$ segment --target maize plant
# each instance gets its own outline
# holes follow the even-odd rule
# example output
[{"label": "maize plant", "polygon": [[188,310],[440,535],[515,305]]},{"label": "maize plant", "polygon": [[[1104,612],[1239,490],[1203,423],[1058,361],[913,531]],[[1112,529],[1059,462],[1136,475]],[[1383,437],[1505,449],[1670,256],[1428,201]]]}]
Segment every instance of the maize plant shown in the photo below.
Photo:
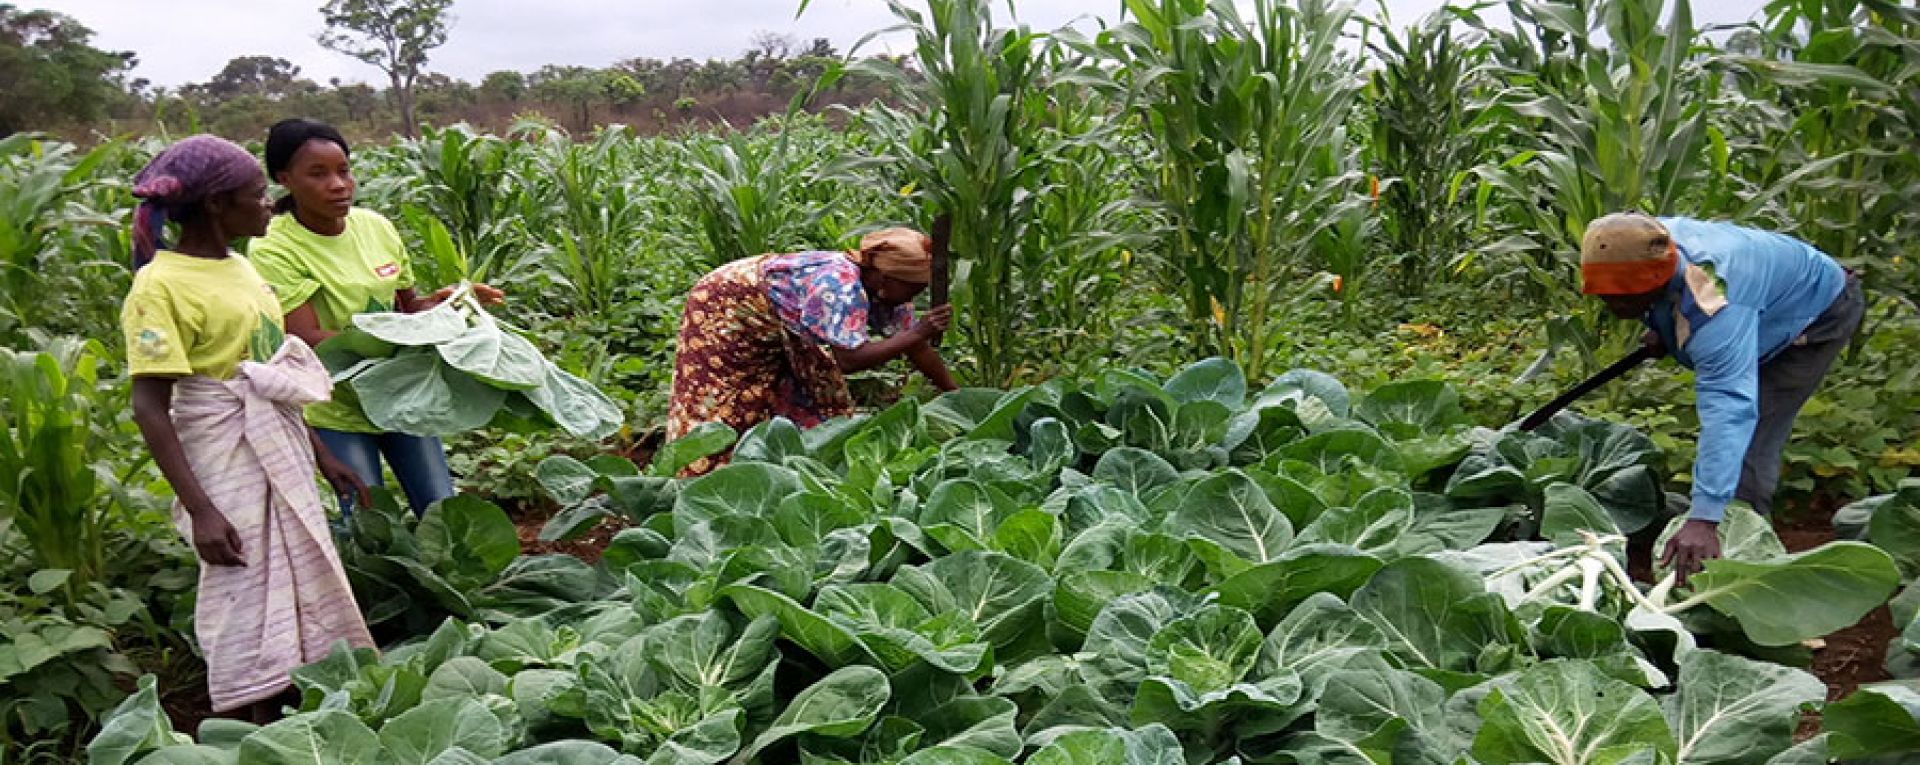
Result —
[{"label": "maize plant", "polygon": [[1365,174],[1351,161],[1345,129],[1362,86],[1358,60],[1339,47],[1353,19],[1351,6],[1313,0],[1294,5],[1258,0],[1245,20],[1232,0],[1129,0],[1125,7],[1135,20],[1102,34],[1102,46],[1120,66],[1154,142],[1150,190],[1172,230],[1163,248],[1169,277],[1180,283],[1194,346],[1224,351],[1257,379],[1263,375],[1280,326],[1281,305],[1299,278],[1320,232],[1368,200]]},{"label": "maize plant", "polygon": [[[379,209],[418,208],[417,215],[433,217],[443,224],[455,248],[467,258],[463,273],[420,273],[420,277],[442,284],[498,278],[517,267],[531,237],[526,219],[514,213],[539,178],[526,174],[520,164],[527,153],[519,145],[457,125],[441,129],[425,128],[422,137],[363,152],[357,163],[366,168],[362,196],[371,205]],[[409,225],[424,237],[428,233]],[[421,243],[432,248],[431,239]]]},{"label": "maize plant", "polygon": [[1788,230],[1861,273],[1866,286],[1877,295],[1912,295],[1920,286],[1920,259],[1914,242],[1920,235],[1920,180],[1920,153],[1920,41],[1920,8],[1879,0],[1814,0],[1810,2],[1773,2],[1749,54],[1728,57],[1751,75],[1742,81],[1748,100],[1769,106],[1740,162],[1754,186],[1737,215]]},{"label": "maize plant", "polygon": [[1381,65],[1371,73],[1366,98],[1372,112],[1367,145],[1372,169],[1378,176],[1377,207],[1381,210],[1382,246],[1398,273],[1398,291],[1404,295],[1420,295],[1468,246],[1473,224],[1470,200],[1463,199],[1462,189],[1491,147],[1476,99],[1490,84],[1485,65],[1489,54],[1486,44],[1469,42],[1456,32],[1452,15],[1441,10],[1400,31],[1381,23],[1379,41],[1369,41],[1369,50]]},{"label": "maize plant", "polygon": [[[1036,198],[1033,222],[1024,229],[1016,267],[1026,288],[1019,293],[1033,342],[1023,344],[1034,373],[1108,364],[1113,352],[1105,338],[1115,337],[1120,323],[1129,319],[1112,308],[1129,284],[1138,282],[1134,253],[1153,244],[1147,231],[1148,215],[1134,203],[1133,188],[1138,185],[1141,168],[1128,146],[1139,142],[1140,136],[1127,134],[1132,122],[1112,113],[1115,102],[1105,91],[1103,80],[1090,84],[1082,78],[1057,78],[1049,87],[1054,91],[1047,115],[1052,154]],[[1076,46],[1059,45],[1049,49],[1056,70],[1074,67],[1082,54]],[[1023,372],[1017,377],[1026,381],[1039,375]]]},{"label": "maize plant", "polygon": [[903,107],[874,106],[862,114],[861,124],[875,136],[879,153],[838,164],[840,177],[875,179],[919,200],[927,221],[939,210],[953,215],[951,250],[956,261],[953,283],[959,333],[969,346],[979,381],[988,384],[1011,382],[1020,366],[1025,325],[1034,296],[1029,287],[1043,275],[1022,270],[1022,240],[1037,218],[1036,208],[1057,139],[1047,126],[1056,105],[1047,86],[1053,72],[1048,48],[1060,43],[1025,27],[997,28],[986,0],[930,0],[926,14],[892,0],[888,5],[914,39],[915,78],[891,62],[868,59],[839,71],[872,74],[893,82]]},{"label": "maize plant", "polygon": [[0,344],[18,347],[30,329],[98,336],[111,332],[117,319],[118,297],[126,291],[128,246],[123,228],[132,200],[121,191],[117,164],[125,164],[130,153],[122,143],[109,142],[85,152],[70,144],[43,141],[36,135],[21,133],[0,139]]},{"label": "maize plant", "polygon": [[[1721,76],[1694,53],[1700,41],[1688,0],[1675,0],[1665,26],[1656,22],[1663,0],[1513,0],[1514,31],[1490,30],[1502,77],[1509,85],[1491,107],[1506,123],[1509,158],[1483,167],[1476,203],[1481,215],[1506,237],[1482,249],[1489,255],[1513,255],[1511,271],[1531,298],[1545,302],[1561,319],[1562,337],[1575,338],[1587,366],[1597,363],[1590,350],[1606,340],[1610,323],[1580,300],[1577,266],[1579,241],[1589,221],[1611,212],[1633,210],[1709,217],[1723,211],[1692,192],[1712,185],[1712,174],[1724,173],[1725,161],[1712,159],[1712,150],[1724,150],[1723,131],[1709,120],[1721,92]],[[1605,46],[1591,43],[1604,33]]]},{"label": "maize plant", "polygon": [[67,571],[68,594],[82,592],[88,584],[100,580],[108,569],[107,536],[115,516],[109,513],[112,472],[94,462],[106,451],[110,434],[95,426],[94,418],[104,393],[98,374],[105,351],[99,342],[64,339],[46,342],[46,352],[16,352],[0,348],[0,392],[5,394],[0,416],[0,472],[8,478],[0,483],[0,519],[23,538],[41,570]]},{"label": "maize plant", "polygon": [[683,183],[685,215],[698,223],[705,252],[702,265],[711,268],[739,258],[768,253],[831,246],[830,242],[811,243],[807,240],[831,206],[809,203],[820,158],[807,155],[804,143],[813,137],[793,130],[777,130],[768,135],[755,131],[719,136],[689,136],[677,146]]},{"label": "maize plant", "polygon": [[643,180],[661,159],[633,151],[635,140],[630,130],[616,125],[605,129],[591,141],[575,141],[561,131],[530,126],[521,131],[531,142],[528,171],[548,180],[522,199],[520,216],[545,224],[534,248],[545,279],[562,288],[556,303],[568,314],[606,316],[619,300],[636,265],[636,252],[658,247],[663,238],[658,231],[659,200]]}]

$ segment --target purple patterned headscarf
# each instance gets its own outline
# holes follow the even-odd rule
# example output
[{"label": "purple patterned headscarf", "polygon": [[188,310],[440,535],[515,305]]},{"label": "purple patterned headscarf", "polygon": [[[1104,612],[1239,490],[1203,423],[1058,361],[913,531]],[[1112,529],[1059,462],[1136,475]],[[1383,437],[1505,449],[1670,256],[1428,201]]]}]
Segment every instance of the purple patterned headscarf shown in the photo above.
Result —
[{"label": "purple patterned headscarf", "polygon": [[166,219],[213,196],[243,188],[264,175],[258,161],[245,149],[223,138],[202,134],[182,140],[155,156],[134,178],[133,195],[143,201],[136,207],[133,229],[133,266],[137,271],[151,260],[162,245]]}]

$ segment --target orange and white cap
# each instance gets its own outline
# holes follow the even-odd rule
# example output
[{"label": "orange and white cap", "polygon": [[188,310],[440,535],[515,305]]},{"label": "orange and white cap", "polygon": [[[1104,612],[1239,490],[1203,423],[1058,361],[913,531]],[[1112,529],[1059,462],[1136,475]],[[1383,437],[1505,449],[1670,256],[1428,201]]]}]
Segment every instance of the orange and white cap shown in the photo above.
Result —
[{"label": "orange and white cap", "polygon": [[1674,275],[1678,257],[1678,249],[1668,229],[1656,219],[1645,214],[1629,212],[1609,214],[1591,222],[1584,233],[1581,252],[1582,292],[1591,295],[1635,295],[1654,291],[1667,283]]}]

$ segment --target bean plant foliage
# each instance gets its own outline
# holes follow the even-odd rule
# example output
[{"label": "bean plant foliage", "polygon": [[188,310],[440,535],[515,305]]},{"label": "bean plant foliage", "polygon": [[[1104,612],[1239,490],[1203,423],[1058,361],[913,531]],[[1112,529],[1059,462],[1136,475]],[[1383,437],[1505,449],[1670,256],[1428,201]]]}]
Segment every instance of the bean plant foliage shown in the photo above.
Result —
[{"label": "bean plant foliage", "polygon": [[[1127,371],[1015,390],[967,389],[802,431],[780,418],[737,435],[716,425],[667,445],[653,465],[556,457],[539,467],[542,486],[569,509],[547,535],[577,535],[609,514],[629,517],[598,563],[550,570],[557,555],[515,558],[499,541],[497,508],[451,500],[347,556],[361,575],[411,579],[395,592],[432,591],[451,616],[380,653],[342,648],[296,673],[300,708],[265,728],[211,721],[195,743],[169,726],[149,680],[115,712],[88,750],[92,763],[482,763],[815,764],[1524,762],[1779,763],[1902,754],[1920,743],[1872,731],[1919,730],[1912,691],[1882,688],[1824,708],[1827,734],[1795,744],[1801,713],[1821,705],[1825,687],[1806,671],[1753,657],[1851,624],[1894,594],[1906,562],[1851,539],[1790,555],[1761,518],[1737,507],[1724,526],[1727,553],[1684,587],[1636,585],[1624,572],[1624,531],[1660,521],[1653,449],[1632,430],[1569,419],[1530,437],[1473,427],[1450,387],[1413,380],[1358,395],[1325,374],[1296,369],[1256,391],[1233,362],[1212,358],[1164,380]],[[699,479],[672,478],[684,465],[732,447],[731,463]],[[368,536],[398,511],[356,514]]]}]

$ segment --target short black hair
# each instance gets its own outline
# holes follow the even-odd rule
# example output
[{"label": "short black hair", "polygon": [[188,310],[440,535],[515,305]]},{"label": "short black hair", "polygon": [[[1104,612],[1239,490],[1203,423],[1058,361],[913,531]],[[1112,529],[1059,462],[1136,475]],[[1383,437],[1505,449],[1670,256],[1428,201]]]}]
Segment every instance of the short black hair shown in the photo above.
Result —
[{"label": "short black hair", "polygon": [[[278,182],[278,176],[289,169],[292,159],[303,146],[314,140],[329,141],[339,146],[342,152],[350,158],[352,150],[343,135],[335,128],[327,123],[301,118],[293,118],[279,121],[271,127],[265,145],[265,166],[269,179]],[[292,196],[284,196],[275,203],[275,213],[291,212],[293,205]]]},{"label": "short black hair", "polygon": [[265,166],[270,179],[286,171],[296,153],[309,142],[315,140],[329,141],[339,146],[344,154],[352,155],[347,141],[337,129],[327,123],[301,118],[294,118],[280,121],[271,127],[265,145]]}]

